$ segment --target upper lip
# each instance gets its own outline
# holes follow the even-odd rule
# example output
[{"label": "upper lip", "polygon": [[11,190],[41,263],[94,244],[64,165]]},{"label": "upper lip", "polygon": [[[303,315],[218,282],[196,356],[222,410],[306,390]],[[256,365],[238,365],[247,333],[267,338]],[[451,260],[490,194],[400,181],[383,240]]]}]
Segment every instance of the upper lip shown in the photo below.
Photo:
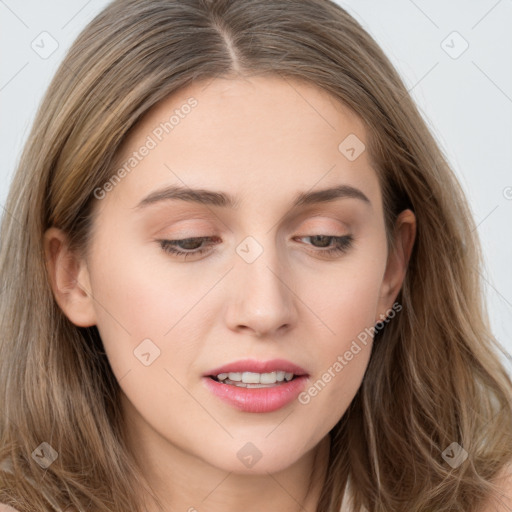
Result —
[{"label": "upper lip", "polygon": [[295,364],[283,359],[275,359],[266,361],[262,361],[253,359],[245,359],[232,362],[217,368],[211,370],[203,375],[206,376],[216,376],[222,373],[236,373],[241,372],[268,373],[281,370],[288,373],[292,373],[297,376],[304,375],[308,375],[304,369]]}]

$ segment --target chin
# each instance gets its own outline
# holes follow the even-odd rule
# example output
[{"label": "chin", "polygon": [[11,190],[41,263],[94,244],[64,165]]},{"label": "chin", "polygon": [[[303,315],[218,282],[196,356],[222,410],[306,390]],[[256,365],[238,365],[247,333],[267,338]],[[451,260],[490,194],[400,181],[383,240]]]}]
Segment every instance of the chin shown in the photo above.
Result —
[{"label": "chin", "polygon": [[[237,441],[234,448],[229,448],[221,453],[217,453],[207,462],[223,470],[239,474],[265,475],[268,473],[275,473],[286,469],[295,463],[304,453],[298,450],[298,446],[283,446],[282,439],[276,437],[273,442],[269,439],[259,438],[254,438],[254,441]],[[230,452],[230,456],[226,457],[226,452]]]}]

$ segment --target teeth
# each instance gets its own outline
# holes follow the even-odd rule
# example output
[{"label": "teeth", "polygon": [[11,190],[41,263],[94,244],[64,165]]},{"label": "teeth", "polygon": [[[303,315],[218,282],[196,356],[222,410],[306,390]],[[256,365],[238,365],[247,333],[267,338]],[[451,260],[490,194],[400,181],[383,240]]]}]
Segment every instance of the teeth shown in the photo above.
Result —
[{"label": "teeth", "polygon": [[266,373],[244,372],[236,372],[222,373],[217,376],[217,380],[222,381],[228,380],[241,384],[239,385],[248,384],[274,384],[277,382],[289,381],[293,379],[294,374],[290,372],[278,371]]},{"label": "teeth", "polygon": [[260,382],[260,374],[251,372],[243,372],[242,375],[242,382],[243,382],[247,384],[259,384]]},{"label": "teeth", "polygon": [[258,374],[254,374],[261,384],[273,384],[277,381],[277,377],[276,372],[273,372],[269,373],[264,373],[260,375]]}]

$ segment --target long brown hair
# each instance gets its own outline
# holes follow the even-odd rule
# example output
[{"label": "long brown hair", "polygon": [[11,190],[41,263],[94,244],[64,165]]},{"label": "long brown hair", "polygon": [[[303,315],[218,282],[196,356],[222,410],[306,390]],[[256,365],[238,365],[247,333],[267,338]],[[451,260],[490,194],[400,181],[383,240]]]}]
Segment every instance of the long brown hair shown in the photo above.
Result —
[{"label": "long brown hair", "polygon": [[[129,130],[160,100],[194,81],[253,74],[278,76],[285,80],[303,80],[324,89],[359,115],[368,132],[367,150],[381,183],[388,241],[391,245],[394,221],[401,210],[411,208],[416,215],[418,230],[405,281],[397,299],[403,310],[376,335],[372,354],[363,382],[350,407],[332,430],[328,471],[317,512],[338,512],[346,489],[350,488],[351,510],[376,512],[451,511],[475,512],[496,488],[493,478],[512,461],[512,383],[497,355],[502,348],[493,337],[484,304],[480,276],[482,257],[473,219],[462,189],[399,76],[376,42],[345,10],[329,0],[115,0],[93,19],[77,38],[59,68],[41,104],[13,180],[1,225],[0,382],[1,395],[0,460],[10,463],[10,471],[0,471],[0,500],[23,510],[86,510],[123,512],[143,510],[139,489],[152,493],[125,445],[118,384],[107,361],[97,327],[83,328],[73,325],[58,307],[51,290],[43,248],[43,234],[51,225],[64,229],[77,249],[87,250],[96,190],[112,177],[117,153]],[[446,451],[450,449],[468,452],[467,460],[455,468],[446,462]],[[59,455],[44,471],[36,457],[53,457]]]}]

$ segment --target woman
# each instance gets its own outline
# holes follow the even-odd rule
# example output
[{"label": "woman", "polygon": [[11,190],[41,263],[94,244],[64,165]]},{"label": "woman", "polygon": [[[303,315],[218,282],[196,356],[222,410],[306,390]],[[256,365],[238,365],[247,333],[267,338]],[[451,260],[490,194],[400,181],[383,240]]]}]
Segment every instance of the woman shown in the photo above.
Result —
[{"label": "woman", "polygon": [[11,188],[2,227],[1,269],[3,286],[1,387],[3,394],[0,501],[20,510],[126,511],[272,509],[288,511],[445,511],[488,512],[512,507],[509,473],[512,461],[512,383],[498,357],[499,346],[488,327],[478,273],[481,255],[466,197],[395,70],[372,38],[341,8],[328,0],[236,1],[115,0],[86,27],[68,53],[43,100]]}]

